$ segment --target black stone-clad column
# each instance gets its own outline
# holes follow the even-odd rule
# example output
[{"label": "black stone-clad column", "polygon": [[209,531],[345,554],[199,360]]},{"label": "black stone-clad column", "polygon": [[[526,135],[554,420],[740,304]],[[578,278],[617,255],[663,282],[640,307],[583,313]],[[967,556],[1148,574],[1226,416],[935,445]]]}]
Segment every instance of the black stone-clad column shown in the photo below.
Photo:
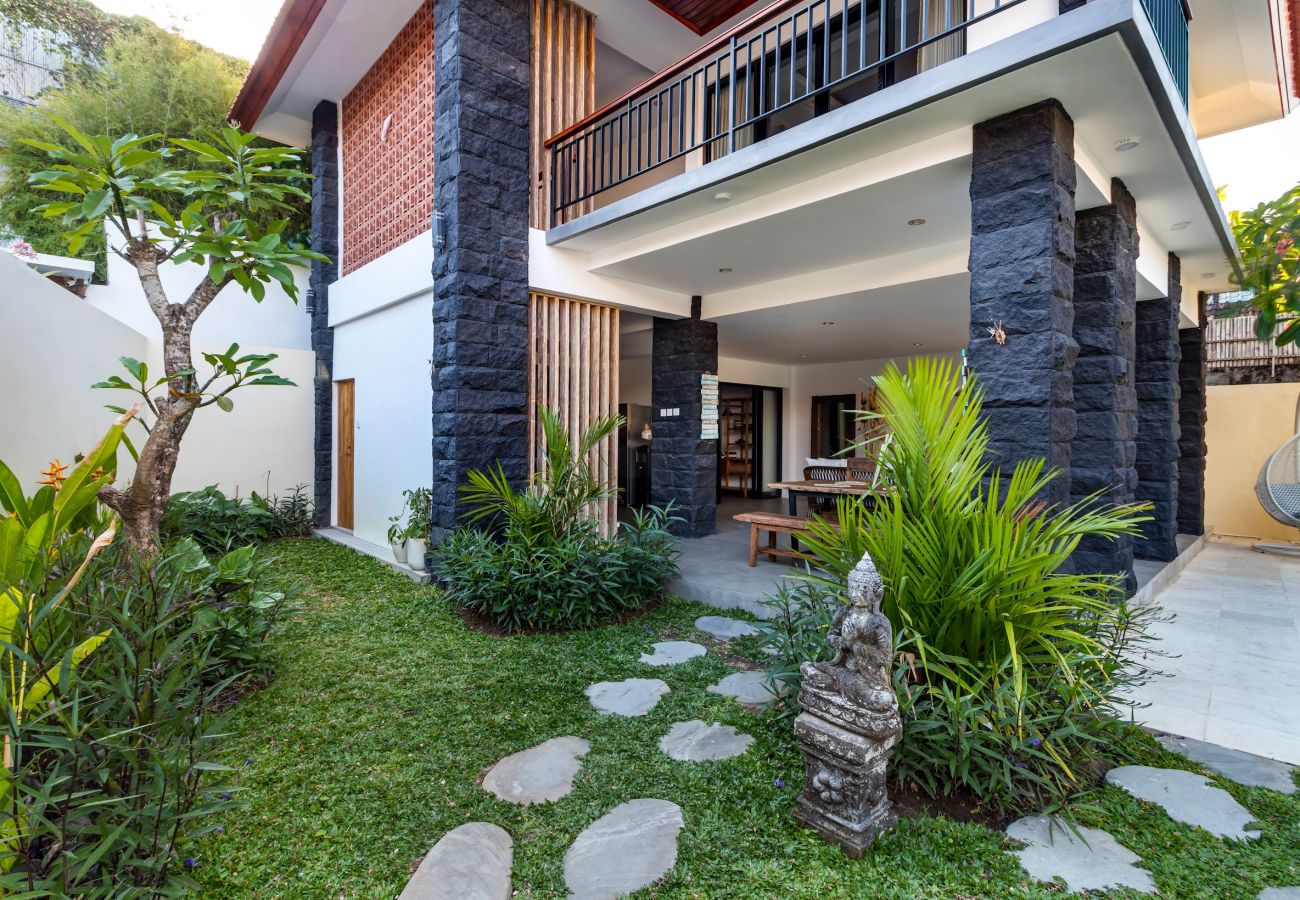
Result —
[{"label": "black stone-clad column", "polygon": [[1153,504],[1152,521],[1142,524],[1142,535],[1136,540],[1135,555],[1140,559],[1170,561],[1176,557],[1178,470],[1180,456],[1179,319],[1181,297],[1180,262],[1176,255],[1170,253],[1168,297],[1137,303],[1137,349],[1138,439],[1136,466],[1139,478],[1135,499]]},{"label": "black stone-clad column", "polygon": [[701,375],[718,373],[717,325],[694,317],[679,320],[654,319],[652,336],[652,402],[651,503],[662,507],[672,500],[675,513],[685,520],[673,530],[682,537],[702,537],[716,532],[717,461],[718,441],[701,439]]},{"label": "black stone-clad column", "polygon": [[[1135,202],[1122,182],[1112,181],[1112,204],[1076,213],[1073,334],[1080,350],[1072,371],[1077,430],[1071,449],[1071,502],[1077,502],[1100,492],[1105,502],[1119,505],[1133,502],[1137,483],[1136,467],[1137,401],[1134,383],[1136,275],[1138,245]],[[1114,540],[1100,537],[1085,537],[1073,556],[1074,570],[1080,573],[1114,573],[1123,575],[1130,591],[1136,588],[1133,566],[1133,538],[1124,536]]]},{"label": "black stone-clad column", "polygon": [[1182,534],[1201,535],[1205,530],[1205,504],[1206,434],[1207,346],[1205,340],[1206,319],[1205,294],[1198,295],[1198,323],[1196,327],[1180,329],[1179,340],[1181,355],[1179,366],[1179,383],[1180,387],[1179,420],[1180,424],[1177,507],[1177,531]]},{"label": "black stone-clad column", "polygon": [[1075,166],[1073,156],[1073,123],[1057,100],[1049,100],[975,125],[971,187],[972,231],[969,269],[971,278],[970,362],[986,394],[984,409],[991,437],[989,448],[992,463],[1008,473],[1022,457],[1041,457],[1065,474],[1050,485],[1042,499],[1061,505],[1069,499],[1070,445],[1076,431],[1071,368],[1078,348],[1072,335],[1075,220]]},{"label": "black stone-clad column", "polygon": [[338,162],[338,109],[332,101],[322,101],[313,109],[310,164],[312,172],[310,242],[311,249],[329,257],[329,261],[311,261],[309,278],[311,346],[315,354],[314,395],[314,498],[316,524],[326,526],[332,523],[333,414],[333,388],[332,377],[333,333],[329,325],[329,285],[338,278],[339,167]]},{"label": "black stone-clad column", "polygon": [[435,120],[434,207],[444,218],[445,246],[436,248],[434,266],[433,476],[433,539],[435,543],[459,520],[457,489],[469,469],[500,463],[510,481],[521,486],[527,477],[528,208],[530,183],[528,154],[530,21],[528,0],[440,0],[435,5]]}]

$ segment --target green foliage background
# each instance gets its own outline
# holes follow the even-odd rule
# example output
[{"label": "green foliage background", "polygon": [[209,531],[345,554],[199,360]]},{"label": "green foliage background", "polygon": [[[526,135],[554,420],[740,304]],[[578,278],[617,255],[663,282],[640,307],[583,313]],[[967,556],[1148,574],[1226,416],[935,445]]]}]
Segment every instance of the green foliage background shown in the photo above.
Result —
[{"label": "green foliage background", "polygon": [[[72,66],[63,84],[43,92],[36,107],[18,108],[0,105],[0,165],[6,170],[0,185],[0,228],[27,241],[39,252],[67,254],[59,219],[45,219],[35,208],[50,201],[50,195],[35,190],[26,180],[31,173],[49,168],[50,160],[44,152],[20,142],[23,137],[71,147],[71,139],[51,117],[59,117],[88,134],[160,134],[165,138],[207,138],[208,133],[226,124],[228,111],[247,70],[247,62],[215,51],[138,18],[120,21],[107,38],[98,65]],[[288,244],[306,246],[307,202],[297,202],[286,237]],[[206,162],[185,150],[158,167],[205,169]],[[85,255],[95,254],[98,279],[105,277],[106,253],[102,235],[87,244]],[[176,215],[185,202],[180,195],[160,195],[156,198]],[[144,178],[155,172],[140,172]]]}]

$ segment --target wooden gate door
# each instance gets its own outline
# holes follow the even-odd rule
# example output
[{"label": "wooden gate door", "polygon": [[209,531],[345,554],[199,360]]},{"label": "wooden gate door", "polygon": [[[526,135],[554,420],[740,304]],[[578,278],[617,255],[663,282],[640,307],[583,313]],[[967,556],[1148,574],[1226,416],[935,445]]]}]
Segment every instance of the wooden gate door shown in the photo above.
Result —
[{"label": "wooden gate door", "polygon": [[351,530],[354,526],[354,452],[355,430],[355,380],[337,381],[337,526]]}]

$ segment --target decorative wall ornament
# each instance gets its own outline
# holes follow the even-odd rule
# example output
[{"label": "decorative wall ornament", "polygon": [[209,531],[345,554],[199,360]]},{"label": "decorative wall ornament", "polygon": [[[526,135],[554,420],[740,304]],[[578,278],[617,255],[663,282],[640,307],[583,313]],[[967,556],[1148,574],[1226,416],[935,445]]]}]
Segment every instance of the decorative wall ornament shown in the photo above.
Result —
[{"label": "decorative wall ornament", "polygon": [[865,554],[847,578],[850,604],[836,613],[826,640],[836,654],[830,662],[806,663],[801,667],[802,687],[799,699],[803,710],[793,726],[806,761],[806,783],[796,802],[795,819],[840,846],[849,857],[858,859],[877,837],[897,821],[886,793],[886,774],[893,747],[901,736],[901,721],[892,682],[893,636],[891,624],[880,609],[884,585],[869,555]]}]

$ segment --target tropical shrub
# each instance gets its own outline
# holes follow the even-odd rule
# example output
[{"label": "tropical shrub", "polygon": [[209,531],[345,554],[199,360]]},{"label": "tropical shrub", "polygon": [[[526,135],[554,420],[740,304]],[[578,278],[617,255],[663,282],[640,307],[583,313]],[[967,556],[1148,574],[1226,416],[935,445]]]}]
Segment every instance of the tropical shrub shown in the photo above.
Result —
[{"label": "tropical shrub", "polygon": [[224,553],[236,548],[281,537],[305,536],[311,532],[313,521],[313,505],[307,496],[305,485],[298,485],[288,494],[265,497],[254,492],[248,500],[227,497],[215,484],[197,491],[176,493],[169,499],[159,531],[165,541],[192,538],[206,554]]},{"label": "tropical shrub", "polygon": [[434,572],[453,601],[508,630],[585,628],[643,606],[659,597],[664,583],[675,573],[679,552],[668,528],[676,520],[669,509],[647,509],[612,537],[603,536],[589,512],[592,505],[609,499],[615,492],[594,474],[587,460],[600,442],[615,433],[622,422],[617,416],[600,419],[574,443],[564,425],[549,409],[539,410],[546,450],[544,467],[523,490],[514,489],[499,464],[492,470],[470,472],[462,489],[469,525],[455,529],[434,553]]},{"label": "tropical shrub", "polygon": [[814,521],[805,542],[822,572],[809,575],[814,588],[771,601],[800,634],[797,641],[769,625],[768,643],[785,655],[772,677],[790,681],[798,659],[792,647],[812,655],[841,596],[849,568],[867,551],[876,563],[886,587],[882,609],[894,625],[900,662],[895,673],[906,730],[895,760],[897,777],[934,795],[968,791],[993,807],[1035,806],[1070,793],[1089,781],[1088,763],[1114,726],[1110,710],[1120,688],[1136,677],[1126,671],[1150,614],[1131,610],[1115,576],[1067,573],[1067,561],[1083,537],[1132,535],[1144,519],[1141,508],[1105,506],[1093,498],[1063,509],[1047,508],[1038,498],[1056,474],[1037,459],[1021,460],[1007,478],[986,463],[987,427],[981,416],[982,392],[973,380],[965,384],[949,361],[917,359],[903,372],[892,366],[874,381],[891,440],[880,450],[880,468],[891,487],[873,507],[845,497],[837,505],[839,527]]},{"label": "tropical shrub", "polygon": [[0,895],[106,897],[179,894],[191,886],[181,848],[217,825],[211,817],[238,804],[222,780],[215,747],[224,729],[223,715],[240,693],[267,676],[271,659],[268,641],[288,600],[272,571],[273,561],[246,547],[210,561],[192,539],[168,545],[150,562],[114,544],[116,519],[106,520],[95,496],[114,476],[116,450],[127,416],[71,472],[56,462],[47,473],[47,485],[25,498],[13,473],[0,462],[0,679],[3,683],[4,777],[0,785]]}]

